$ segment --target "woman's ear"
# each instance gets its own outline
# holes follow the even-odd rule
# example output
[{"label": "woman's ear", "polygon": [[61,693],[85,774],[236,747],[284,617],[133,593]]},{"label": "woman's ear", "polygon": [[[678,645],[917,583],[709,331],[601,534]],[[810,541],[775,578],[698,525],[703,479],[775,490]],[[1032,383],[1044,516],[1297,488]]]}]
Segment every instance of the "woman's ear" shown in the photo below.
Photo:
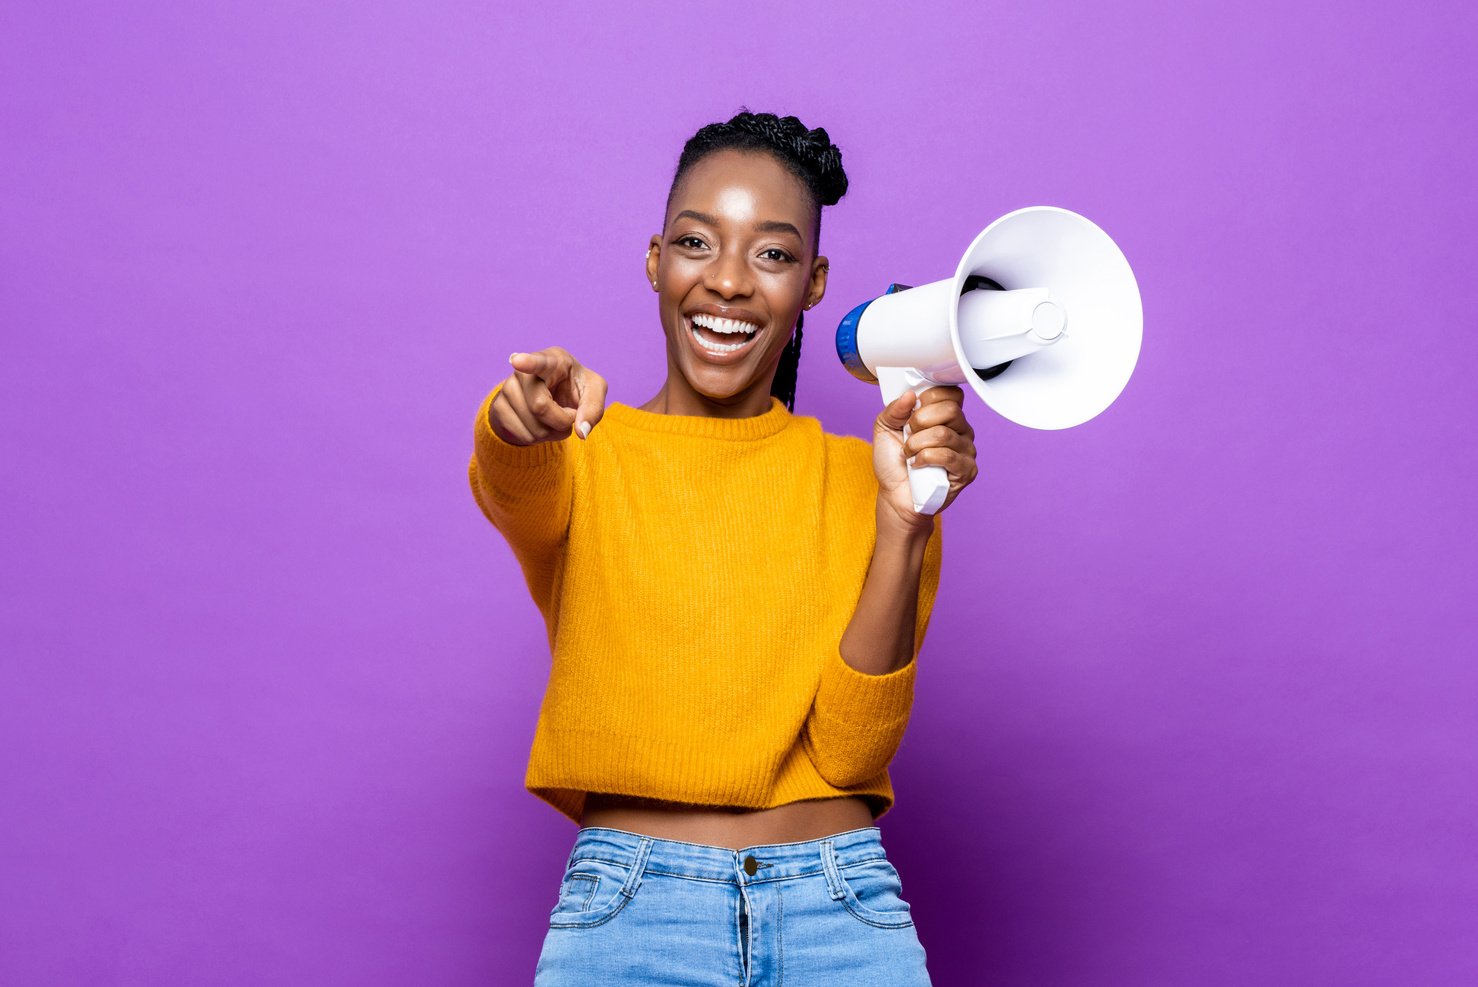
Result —
[{"label": "woman's ear", "polygon": [[655,291],[657,288],[657,273],[661,247],[661,236],[655,233],[650,240],[645,259],[645,269],[647,279]]},{"label": "woman's ear", "polygon": [[824,256],[818,256],[813,264],[810,281],[807,293],[806,307],[809,308],[820,302],[825,292],[829,267],[828,259]]}]

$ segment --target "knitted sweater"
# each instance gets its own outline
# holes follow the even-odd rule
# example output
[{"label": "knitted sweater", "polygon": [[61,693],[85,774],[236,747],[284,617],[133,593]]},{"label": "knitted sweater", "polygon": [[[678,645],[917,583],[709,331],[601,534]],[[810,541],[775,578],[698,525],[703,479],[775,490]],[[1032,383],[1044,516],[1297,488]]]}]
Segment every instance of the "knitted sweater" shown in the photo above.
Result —
[{"label": "knitted sweater", "polygon": [[859,600],[874,546],[877,487],[870,442],[824,432],[815,417],[792,415],[778,399],[761,415],[736,419],[665,415],[611,401],[589,435],[525,446],[506,444],[492,431],[487,416],[496,386],[477,411],[468,481],[481,511],[507,540],[545,621],[552,661],[525,777],[525,789],[578,822],[589,791],[756,809],[809,799],[862,795],[877,819],[894,804],[887,766],[901,743],[912,706],[918,654],[932,610],[941,564],[939,515],[926,546],[917,601],[914,654],[903,668],[873,676],[845,663],[838,646]]}]

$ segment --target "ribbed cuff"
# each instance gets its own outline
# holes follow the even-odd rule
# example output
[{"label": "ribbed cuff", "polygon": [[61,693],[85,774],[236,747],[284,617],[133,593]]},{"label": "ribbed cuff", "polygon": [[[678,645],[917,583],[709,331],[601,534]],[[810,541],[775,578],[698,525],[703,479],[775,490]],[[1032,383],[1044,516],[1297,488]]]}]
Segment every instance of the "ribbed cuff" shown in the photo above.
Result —
[{"label": "ribbed cuff", "polygon": [[865,783],[884,772],[900,745],[909,720],[916,674],[916,661],[883,675],[870,675],[849,667],[838,650],[832,651],[824,664],[819,689],[802,738],[807,752],[822,778],[841,789]]},{"label": "ribbed cuff", "polygon": [[917,660],[912,656],[906,665],[885,674],[870,674],[849,666],[838,649],[832,649],[824,663],[815,705],[817,713],[829,719],[847,722],[854,730],[865,731],[873,727],[879,735],[891,734],[899,721],[907,719],[912,706],[917,668]]}]

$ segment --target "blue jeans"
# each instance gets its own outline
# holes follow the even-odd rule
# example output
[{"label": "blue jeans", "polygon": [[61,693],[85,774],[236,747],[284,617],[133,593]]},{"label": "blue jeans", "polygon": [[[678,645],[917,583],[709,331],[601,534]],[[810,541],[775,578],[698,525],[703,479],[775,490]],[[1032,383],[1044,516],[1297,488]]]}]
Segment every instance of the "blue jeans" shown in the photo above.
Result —
[{"label": "blue jeans", "polygon": [[605,827],[581,827],[568,860],[536,970],[535,987],[650,985],[692,985],[696,987],[801,987],[832,982],[854,987],[930,985],[925,959],[896,870],[886,858],[878,827],[861,828],[810,841],[732,849],[653,837]]}]

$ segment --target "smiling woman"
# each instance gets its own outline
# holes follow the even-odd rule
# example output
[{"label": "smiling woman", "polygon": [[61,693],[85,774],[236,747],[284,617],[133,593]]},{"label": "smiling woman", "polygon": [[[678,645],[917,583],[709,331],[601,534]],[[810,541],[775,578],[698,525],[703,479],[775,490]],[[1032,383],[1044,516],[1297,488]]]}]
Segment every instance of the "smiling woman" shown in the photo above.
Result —
[{"label": "smiling woman", "polygon": [[668,197],[662,233],[652,236],[646,257],[646,272],[659,296],[659,312],[668,337],[668,383],[641,408],[671,414],[756,415],[768,408],[767,394],[774,394],[792,410],[803,323],[802,314],[824,296],[829,263],[819,252],[821,207],[837,203],[848,187],[839,152],[822,128],[808,130],[794,117],[741,113],[727,123],[705,126],[685,145]]},{"label": "smiling woman", "polygon": [[700,129],[682,150],[659,231],[650,237],[644,261],[667,347],[663,387],[640,407],[605,401],[606,381],[558,345],[510,357],[514,372],[486,397],[476,416],[469,480],[482,513],[507,537],[548,626],[552,660],[524,786],[580,826],[553,904],[535,985],[775,982],[913,985],[929,983],[923,950],[875,822],[894,804],[888,769],[910,717],[918,654],[937,592],[942,516],[913,512],[904,460],[941,465],[951,476],[950,501],[975,475],[973,436],[952,386],[904,394],[876,416],[872,442],[825,432],[817,419],[792,413],[804,311],[823,299],[829,264],[819,252],[821,210],[847,191],[840,153],[822,129],[807,129],[798,119],[746,112]]}]

